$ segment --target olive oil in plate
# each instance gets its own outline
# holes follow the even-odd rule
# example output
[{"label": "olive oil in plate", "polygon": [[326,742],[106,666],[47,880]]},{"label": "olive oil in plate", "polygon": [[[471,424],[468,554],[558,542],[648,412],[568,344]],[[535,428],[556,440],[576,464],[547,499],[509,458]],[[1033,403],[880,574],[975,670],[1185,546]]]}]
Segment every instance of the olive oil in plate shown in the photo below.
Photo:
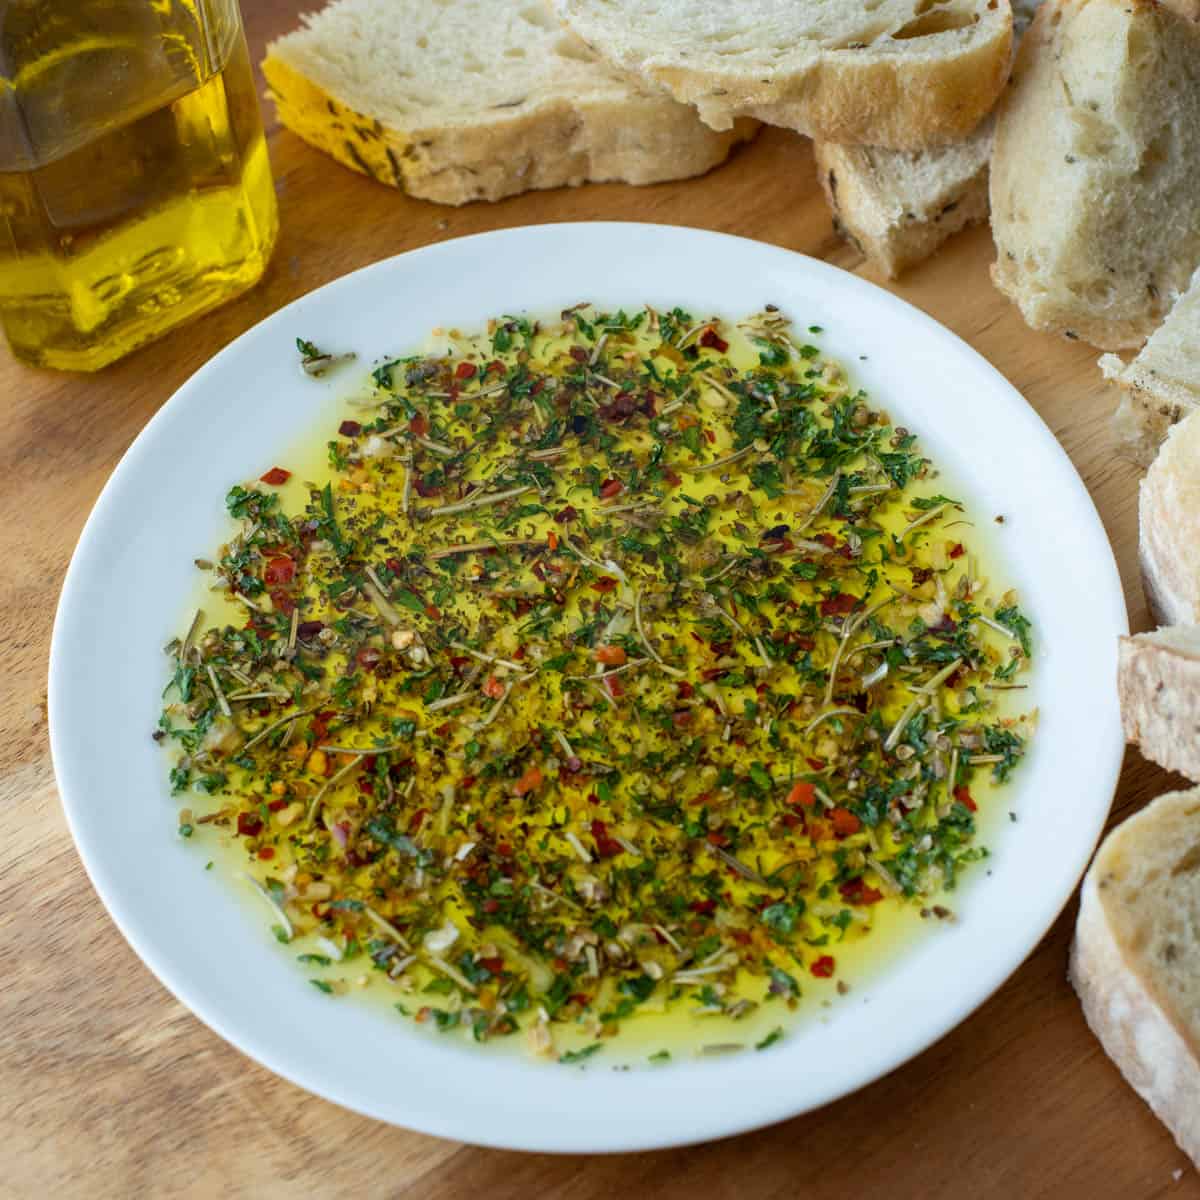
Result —
[{"label": "olive oil in plate", "polygon": [[176,0],[156,6],[119,0],[90,0],[69,6],[35,3],[7,5],[0,40],[0,67],[7,81],[0,105],[0,320],[15,355],[31,364],[74,370],[94,370],[256,283],[266,266],[277,232],[276,204],[246,44],[233,0]]}]

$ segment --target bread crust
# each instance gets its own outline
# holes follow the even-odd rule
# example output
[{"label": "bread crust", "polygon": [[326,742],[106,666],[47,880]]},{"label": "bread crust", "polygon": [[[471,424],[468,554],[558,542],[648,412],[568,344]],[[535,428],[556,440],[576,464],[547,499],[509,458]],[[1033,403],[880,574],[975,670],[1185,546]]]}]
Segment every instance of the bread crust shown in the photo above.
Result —
[{"label": "bread crust", "polygon": [[1141,483],[1139,494],[1139,554],[1145,591],[1154,617],[1161,625],[1200,625],[1200,565],[1195,548],[1200,544],[1200,413],[1194,413],[1171,428],[1156,458]]},{"label": "bread crust", "polygon": [[1120,638],[1118,688],[1125,740],[1136,743],[1144,756],[1167,769],[1177,771],[1194,780],[1200,780],[1200,630],[1195,630],[1195,648],[1190,648],[1179,635],[1174,638],[1161,634],[1145,634]]},{"label": "bread crust", "polygon": [[700,175],[724,161],[737,143],[754,138],[759,123],[743,119],[723,133],[706,128],[685,106],[635,91],[621,101],[584,97],[541,104],[526,111],[486,116],[479,121],[400,131],[351,108],[288,65],[270,48],[262,66],[281,122],[309,143],[356,171],[422,199],[450,205],[501,198],[531,190],[609,181],[645,184]]},{"label": "bread crust", "polygon": [[[982,146],[978,162],[968,175],[956,173],[922,196],[922,204],[905,205],[872,175],[871,156],[904,153],[825,142],[813,144],[818,176],[833,215],[835,229],[855,245],[886,277],[893,278],[932,255],[947,239],[967,226],[988,219],[987,161],[986,146]],[[935,159],[943,150],[934,149],[923,152]]]},{"label": "bread crust", "polygon": [[1083,885],[1080,910],[1070,956],[1069,977],[1081,1001],[1087,1023],[1122,1074],[1173,1135],[1182,1150],[1200,1167],[1200,1067],[1195,1046],[1187,1041],[1150,992],[1136,964],[1129,961],[1107,922],[1101,897],[1103,846]]},{"label": "bread crust", "polygon": [[1119,447],[1127,456],[1144,468],[1150,465],[1172,426],[1200,408],[1200,394],[1182,384],[1139,368],[1136,362],[1127,364],[1116,355],[1107,354],[1100,357],[1098,364],[1105,379],[1121,388],[1121,397],[1113,418],[1113,427]]},{"label": "bread crust", "polygon": [[963,49],[942,55],[885,53],[867,47],[817,50],[774,67],[769,78],[698,50],[687,60],[669,50],[643,57],[616,42],[610,25],[593,19],[588,0],[548,0],[564,24],[612,62],[667,90],[675,99],[695,105],[702,119],[715,129],[729,129],[736,118],[747,116],[809,135],[813,139],[911,150],[956,141],[970,133],[992,108],[1007,78],[1013,36],[1011,7],[1006,0],[995,10],[984,9],[980,19],[988,23]]}]

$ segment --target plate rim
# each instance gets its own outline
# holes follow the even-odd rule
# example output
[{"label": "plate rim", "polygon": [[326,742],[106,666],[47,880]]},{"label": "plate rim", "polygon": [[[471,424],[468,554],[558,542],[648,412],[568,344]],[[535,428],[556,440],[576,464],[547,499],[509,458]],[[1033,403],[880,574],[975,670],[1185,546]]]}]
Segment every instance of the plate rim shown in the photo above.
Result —
[{"label": "plate rim", "polygon": [[[735,1107],[738,1117],[715,1116],[685,1135],[656,1136],[652,1133],[603,1139],[535,1133],[523,1140],[477,1128],[466,1132],[452,1122],[414,1113],[401,1120],[354,1099],[254,1049],[211,1003],[177,975],[152,946],[145,943],[104,881],[100,851],[80,836],[77,817],[78,793],[63,781],[72,777],[71,751],[64,745],[63,686],[67,670],[63,647],[83,583],[81,560],[130,476],[179,412],[203,391],[216,366],[247,352],[248,343],[285,322],[316,297],[351,292],[365,277],[398,269],[397,265],[446,253],[445,248],[510,239],[537,239],[550,231],[603,236],[637,230],[658,232],[664,236],[738,243],[747,253],[776,255],[790,269],[838,278],[841,285],[873,295],[904,319],[974,360],[974,366],[1011,394],[1049,450],[1058,455],[1060,468],[1085,506],[1107,551],[1103,565],[1112,582],[1117,632],[1128,633],[1128,617],[1115,554],[1092,496],[1068,455],[1040,415],[1001,372],[964,339],[908,301],[858,275],[797,251],[747,237],[687,226],[617,221],[566,221],[498,229],[428,244],[365,265],[313,288],[258,321],[210,357],[177,388],[137,434],[106,481],[84,523],[65,576],[56,611],[49,658],[48,707],[51,756],[64,815],[89,881],[125,940],[160,983],[197,1018],[244,1055],[297,1086],[359,1114],[424,1133],[488,1147],[558,1153],[620,1152],[688,1145],[752,1130],[795,1116],[850,1094],[902,1066],[960,1025],[1018,971],[1072,898],[1103,830],[1118,782],[1125,744],[1118,739],[1105,751],[1108,803],[1093,822],[1089,851],[1060,898],[1054,900],[1040,929],[1027,931],[1022,958],[988,974],[988,982],[968,991],[951,1018],[938,1024],[936,1032],[911,1038],[882,1068],[869,1070],[801,1108],[784,1101]],[[1115,683],[1111,708],[1116,713]]]}]

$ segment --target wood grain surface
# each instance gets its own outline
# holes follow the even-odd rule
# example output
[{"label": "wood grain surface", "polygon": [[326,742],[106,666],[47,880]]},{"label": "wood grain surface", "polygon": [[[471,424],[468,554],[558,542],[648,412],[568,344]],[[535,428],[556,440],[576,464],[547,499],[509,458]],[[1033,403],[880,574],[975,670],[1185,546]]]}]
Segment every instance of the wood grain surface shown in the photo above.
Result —
[{"label": "wood grain surface", "polygon": [[[0,586],[0,936],[6,970],[0,993],[0,1195],[19,1197],[405,1197],[731,1198],[736,1197],[1200,1197],[1200,1180],[1142,1102],[1127,1088],[1087,1029],[1065,975],[1073,904],[1017,974],[973,1017],[915,1060],[859,1094],[782,1125],[701,1147],[628,1156],[554,1157],[477,1150],[374,1123],[308,1095],[247,1060],[193,1018],[154,979],[120,937],[89,885],[64,824],[49,762],[45,710],[47,648],[59,586],[82,523],[112,468],[157,407],[205,360],[244,330],[299,295],[377,258],[439,240],[501,227],[563,220],[634,219],[704,227],[766,240],[871,276],[858,255],[834,237],[805,140],[772,129],[704,179],[643,189],[593,185],[452,210],[414,201],[332,164],[275,123],[265,110],[283,234],[266,278],[252,293],[92,378],[33,371],[0,354],[0,388],[6,413],[0,447],[3,570]],[[1115,547],[1135,629],[1149,623],[1136,570],[1136,470],[1115,455],[1108,423],[1113,404],[1087,347],[1031,333],[989,282],[992,240],[983,228],[962,235],[892,289],[956,331],[1006,374],[1050,424],[1087,482]],[[1172,784],[1173,779],[1129,752],[1112,815],[1118,821]],[[270,38],[295,24],[301,0],[245,0],[247,31],[255,61]]]}]

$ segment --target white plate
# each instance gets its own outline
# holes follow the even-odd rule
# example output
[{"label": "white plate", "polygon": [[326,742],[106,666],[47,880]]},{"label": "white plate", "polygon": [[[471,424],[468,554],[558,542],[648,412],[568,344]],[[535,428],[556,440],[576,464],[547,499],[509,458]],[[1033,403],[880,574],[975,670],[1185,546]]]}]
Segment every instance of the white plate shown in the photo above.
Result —
[{"label": "white plate", "polygon": [[[355,1110],[424,1132],[481,1144],[546,1151],[616,1151],[668,1146],[731,1134],[804,1112],[873,1081],[933,1043],[995,991],[1031,951],[1066,903],[1089,857],[1109,808],[1123,749],[1114,686],[1117,635],[1128,628],[1118,576],[1100,520],[1079,477],[1042,421],[989,363],[930,318],[855,276],[779,248],[703,231],[634,224],[572,224],[508,230],[435,245],[373,265],[310,293],[249,331],[197,372],[151,421],[117,468],[90,516],[66,578],[53,638],[49,690],[52,755],[67,817],[92,882],[126,938],[160,980],[203,1021],[244,1052],[295,1083]],[[413,349],[437,323],[472,328],[498,312],[552,312],[584,298],[610,307],[681,304],[696,313],[738,316],[774,302],[798,322],[823,326],[820,342],[894,419],[919,434],[925,452],[968,485],[967,502],[977,515],[1005,514],[1000,547],[1038,635],[1035,697],[1043,717],[1032,751],[1002,799],[1020,818],[995,829],[989,864],[972,867],[954,902],[961,920],[914,945],[875,980],[765,1053],[688,1061],[650,1070],[565,1069],[421,1034],[398,1017],[305,987],[293,964],[216,873],[200,870],[195,847],[178,839],[160,754],[151,740],[166,670],[160,647],[179,626],[196,578],[191,558],[214,549],[229,528],[221,504],[228,486],[268,469],[318,415],[328,420],[332,393],[346,381],[312,382],[297,369],[296,336],[358,351],[364,361]]]}]

